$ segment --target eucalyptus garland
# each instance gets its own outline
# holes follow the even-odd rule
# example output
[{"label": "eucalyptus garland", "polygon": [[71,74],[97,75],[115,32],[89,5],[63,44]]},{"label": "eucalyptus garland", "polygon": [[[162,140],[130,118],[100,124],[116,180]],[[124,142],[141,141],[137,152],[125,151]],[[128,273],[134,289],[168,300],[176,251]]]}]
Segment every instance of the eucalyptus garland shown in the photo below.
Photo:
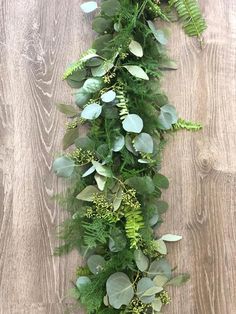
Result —
[{"label": "eucalyptus garland", "polygon": [[[170,181],[160,172],[162,152],[170,134],[182,129],[195,130],[201,129],[201,125],[178,117],[175,107],[169,103],[167,97],[160,87],[160,80],[165,70],[176,69],[176,64],[166,55],[166,46],[168,39],[168,30],[156,27],[155,20],[159,19],[169,22],[176,20],[176,16],[182,21],[185,32],[190,36],[196,36],[202,44],[201,34],[207,28],[196,0],[171,0],[167,1],[149,0],[105,0],[98,3],[94,1],[84,2],[81,6],[82,12],[96,14],[91,26],[98,35],[91,48],[85,52],[79,60],[70,65],[62,77],[74,90],[75,106],[59,104],[58,109],[68,117],[63,143],[64,149],[71,148],[56,159],[53,166],[55,173],[61,177],[69,178],[71,184],[66,193],[57,197],[59,201],[71,214],[61,227],[60,236],[65,243],[56,250],[57,254],[67,253],[76,247],[86,262],[85,266],[78,267],[73,292],[74,297],[86,308],[87,313],[93,314],[138,313],[161,313],[164,305],[171,303],[168,289],[170,285],[179,286],[189,279],[188,273],[176,274],[167,259],[167,243],[181,240],[181,235],[169,234],[160,235],[158,229],[163,221],[162,217],[169,205],[161,199],[162,190],[168,188]],[[84,125],[86,132],[80,131]]]}]

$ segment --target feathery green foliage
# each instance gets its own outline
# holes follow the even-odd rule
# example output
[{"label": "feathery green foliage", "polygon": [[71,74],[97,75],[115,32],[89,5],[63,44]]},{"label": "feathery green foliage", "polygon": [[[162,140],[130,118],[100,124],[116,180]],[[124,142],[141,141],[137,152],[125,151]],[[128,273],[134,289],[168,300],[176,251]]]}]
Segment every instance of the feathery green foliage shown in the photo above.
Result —
[{"label": "feathery green foliage", "polygon": [[[160,313],[162,307],[171,301],[165,287],[171,284],[179,285],[186,282],[189,277],[183,274],[173,278],[173,270],[165,257],[169,251],[165,243],[180,241],[181,236],[169,234],[161,236],[156,233],[163,220],[163,216],[169,205],[161,200],[162,190],[168,188],[169,182],[165,176],[159,173],[161,167],[162,153],[169,134],[181,129],[199,130],[201,125],[178,118],[176,111],[161,88],[161,78],[165,69],[175,69],[175,65],[166,52],[168,37],[165,31],[154,24],[155,20],[159,18],[169,22],[169,12],[167,8],[167,1],[141,0],[108,0],[99,2],[100,8],[93,22],[93,29],[99,34],[91,47],[81,58],[66,70],[63,77],[71,87],[75,89],[75,103],[81,110],[69,105],[59,104],[58,109],[68,117],[63,145],[65,149],[73,145],[73,149],[54,160],[53,169],[59,177],[70,178],[72,185],[63,196],[57,196],[59,203],[67,209],[71,216],[62,225],[59,236],[64,243],[56,250],[56,254],[66,253],[76,248],[85,259],[86,265],[78,268],[76,272],[77,277],[72,294],[86,308],[87,314],[97,314]],[[186,33],[192,36],[200,36],[205,28],[205,24],[196,1],[191,0],[169,0],[170,7],[175,8],[183,21]],[[95,0],[81,4],[81,9],[86,13],[96,10],[98,5]],[[79,135],[78,128],[83,125],[87,131],[85,135]]]},{"label": "feathery green foliage", "polygon": [[201,37],[202,34],[206,28],[206,24],[205,20],[202,16],[197,0],[169,0],[170,5],[175,7],[183,23],[183,27],[187,35]]}]

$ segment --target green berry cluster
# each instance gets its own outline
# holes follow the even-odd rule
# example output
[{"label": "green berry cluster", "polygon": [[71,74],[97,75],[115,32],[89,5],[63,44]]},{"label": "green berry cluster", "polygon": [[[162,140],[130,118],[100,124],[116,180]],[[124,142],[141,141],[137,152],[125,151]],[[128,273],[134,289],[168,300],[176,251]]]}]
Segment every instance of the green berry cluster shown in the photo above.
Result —
[{"label": "green berry cluster", "polygon": [[171,299],[167,291],[165,290],[163,290],[160,294],[159,296],[161,300],[162,304],[166,305],[171,303]]},{"label": "green berry cluster", "polygon": [[122,202],[122,206],[125,212],[128,207],[129,211],[134,210],[140,210],[141,206],[141,205],[137,199],[136,197],[136,193],[135,189],[131,189],[133,188],[129,189],[124,192],[123,193]]},{"label": "green berry cluster", "polygon": [[73,160],[74,160],[76,164],[80,165],[84,165],[89,163],[96,159],[95,154],[92,152],[88,150],[82,150],[81,148],[77,148],[77,149],[67,154],[67,158],[68,157]]},{"label": "green berry cluster", "polygon": [[74,121],[66,122],[66,128],[67,130],[72,129],[73,129],[77,128],[78,124],[78,119],[76,118],[77,119],[72,120]]}]

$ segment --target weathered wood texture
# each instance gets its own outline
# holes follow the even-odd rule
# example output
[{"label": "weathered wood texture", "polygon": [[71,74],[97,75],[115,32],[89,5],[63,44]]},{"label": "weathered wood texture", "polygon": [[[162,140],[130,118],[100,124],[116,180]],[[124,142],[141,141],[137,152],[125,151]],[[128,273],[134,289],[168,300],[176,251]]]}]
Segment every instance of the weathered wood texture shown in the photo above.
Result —
[{"label": "weathered wood texture", "polygon": [[[0,0],[0,180],[0,314],[63,314],[69,307],[66,297],[77,264],[82,261],[76,253],[60,258],[52,257],[53,249],[57,244],[56,227],[66,216],[52,199],[52,195],[64,187],[51,172],[53,157],[61,148],[64,121],[53,105],[59,101],[71,102],[71,90],[59,79],[66,65],[77,58],[82,51],[89,46],[93,36],[89,19],[81,13],[79,8],[80,0],[47,1],[41,0]],[[163,171],[171,180],[171,187],[163,197],[171,203],[162,230],[183,235],[185,240],[172,246],[170,256],[173,266],[178,265],[179,271],[189,271],[192,276],[191,282],[182,288],[172,290],[173,304],[166,309],[166,313],[181,314],[236,314],[236,233],[235,229],[236,137],[235,125],[236,117],[236,4],[234,0],[202,0],[201,4],[209,26],[205,36],[206,48],[201,52],[195,40],[186,38],[179,26],[171,26],[173,34],[170,44],[170,53],[179,62],[179,71],[168,73],[164,85],[171,100],[183,117],[204,122],[204,131],[195,134],[179,133],[170,142],[165,153]],[[74,313],[83,313],[79,309]]]}]

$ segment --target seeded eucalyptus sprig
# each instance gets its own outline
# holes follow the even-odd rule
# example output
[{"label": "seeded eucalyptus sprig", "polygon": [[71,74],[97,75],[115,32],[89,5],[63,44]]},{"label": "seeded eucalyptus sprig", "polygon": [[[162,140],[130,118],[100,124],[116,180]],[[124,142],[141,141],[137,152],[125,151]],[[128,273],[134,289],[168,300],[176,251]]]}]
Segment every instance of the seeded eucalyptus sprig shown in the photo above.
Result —
[{"label": "seeded eucalyptus sprig", "polygon": [[[176,110],[160,87],[160,79],[166,69],[176,69],[176,64],[166,55],[166,45],[168,41],[168,33],[155,25],[155,18],[170,22],[172,18],[172,10],[176,10],[183,22],[187,35],[200,37],[206,25],[195,0],[178,1],[132,0],[105,0],[98,3],[94,1],[83,2],[81,9],[88,14],[95,14],[92,27],[98,34],[90,49],[85,52],[80,59],[71,64],[65,71],[63,78],[74,90],[75,106],[60,104],[57,108],[68,117],[63,144],[64,150],[73,145],[73,149],[63,154],[54,161],[53,168],[57,175],[71,180],[72,186],[61,199],[61,203],[69,210],[71,217],[65,222],[60,234],[65,243],[57,250],[58,254],[77,248],[86,261],[86,266],[77,269],[77,277],[73,294],[90,314],[141,313],[161,313],[163,306],[171,302],[167,289],[169,285],[179,286],[189,279],[188,273],[174,275],[172,268],[167,260],[168,242],[176,242],[182,239],[180,235],[169,234],[159,235],[159,227],[163,221],[162,217],[169,205],[161,199],[163,189],[167,189],[169,185],[168,179],[160,173],[161,154],[169,133],[182,129],[195,131],[201,129],[201,125],[179,118]],[[79,135],[79,125],[87,126],[87,135]]]}]

